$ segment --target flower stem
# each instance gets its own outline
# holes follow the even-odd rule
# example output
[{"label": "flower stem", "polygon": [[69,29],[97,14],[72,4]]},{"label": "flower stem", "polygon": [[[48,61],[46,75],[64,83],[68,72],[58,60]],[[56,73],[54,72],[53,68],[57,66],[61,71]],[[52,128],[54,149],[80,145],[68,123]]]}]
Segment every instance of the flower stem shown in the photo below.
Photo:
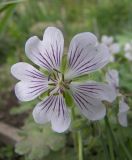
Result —
[{"label": "flower stem", "polygon": [[98,128],[99,128],[101,132],[100,133],[100,139],[104,152],[104,159],[106,160],[110,160],[109,154],[107,146],[106,141],[104,137],[102,128],[99,122],[98,124]]},{"label": "flower stem", "polygon": [[[74,131],[73,129],[72,134],[74,142],[74,144],[75,152],[78,153],[78,160],[83,160],[83,146],[82,139],[81,130],[77,131]],[[72,111],[72,120],[75,120],[76,118],[75,111],[74,110],[74,106],[71,111]]]},{"label": "flower stem", "polygon": [[125,154],[128,159],[129,160],[131,160],[132,158],[132,157],[124,144],[120,139],[120,143],[123,150]]},{"label": "flower stem", "polygon": [[[111,158],[115,155],[111,155],[114,154],[114,149],[115,151],[115,152],[117,156],[117,158],[118,156],[120,160],[121,158],[121,157],[119,149],[119,145],[118,145],[114,134],[110,125],[109,119],[108,118],[106,114],[105,118],[105,122],[107,129],[107,130],[109,134],[109,146],[111,157]],[[114,143],[114,148],[113,146]]]},{"label": "flower stem", "polygon": [[[78,151],[77,146],[78,144],[77,139],[77,135],[75,131],[73,130],[72,129],[72,134],[74,146],[75,152],[77,152]],[[74,108],[71,109],[72,113],[72,121],[74,121],[76,117],[75,114]]]},{"label": "flower stem", "polygon": [[78,131],[77,135],[78,137],[78,160],[83,160],[83,147],[82,138],[81,131]]},{"label": "flower stem", "polygon": [[115,160],[114,155],[113,142],[114,138],[113,140],[113,135],[111,131],[111,129],[108,118],[106,115],[105,120],[106,126],[107,132],[106,130],[107,134],[108,140],[109,149],[111,160]]}]

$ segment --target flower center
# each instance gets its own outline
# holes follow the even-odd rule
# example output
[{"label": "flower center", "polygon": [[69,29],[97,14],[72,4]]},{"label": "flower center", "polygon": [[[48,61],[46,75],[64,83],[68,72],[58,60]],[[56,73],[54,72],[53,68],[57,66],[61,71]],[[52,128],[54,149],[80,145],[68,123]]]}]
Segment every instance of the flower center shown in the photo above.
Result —
[{"label": "flower center", "polygon": [[59,71],[55,69],[52,70],[54,71],[50,74],[48,79],[49,83],[48,82],[49,88],[49,95],[57,95],[61,93],[62,94],[64,94],[65,90],[68,89],[69,89],[69,85],[71,82],[71,80],[65,80],[64,75],[64,74]]}]

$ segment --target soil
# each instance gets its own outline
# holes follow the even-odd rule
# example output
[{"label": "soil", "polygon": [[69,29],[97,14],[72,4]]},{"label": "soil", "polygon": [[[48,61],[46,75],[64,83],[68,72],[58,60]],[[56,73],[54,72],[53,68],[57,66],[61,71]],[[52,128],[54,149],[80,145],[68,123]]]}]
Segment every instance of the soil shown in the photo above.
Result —
[{"label": "soil", "polygon": [[[4,103],[2,104],[0,104],[0,121],[4,122],[17,128],[19,128],[23,126],[25,118],[29,115],[27,113],[23,113],[18,115],[12,115],[11,116],[10,111],[14,106],[18,106],[19,108],[19,104],[17,98],[15,96],[13,91],[11,91],[10,94],[6,92],[0,92],[0,96]],[[19,154],[16,154],[14,150],[14,146],[12,146],[8,144],[3,144],[1,141],[0,144],[0,160],[23,160],[23,157],[18,155]]]},{"label": "soil", "polygon": [[13,91],[12,90],[9,97],[6,97],[6,93],[0,93],[0,97],[4,99],[6,98],[6,102],[4,106],[0,107],[0,121],[4,122],[13,126],[19,128],[22,126],[23,126],[24,122],[24,120],[27,116],[28,115],[27,113],[23,113],[18,115],[12,115],[11,116],[10,111],[14,106],[18,106],[19,107],[18,101],[16,97],[15,96]]}]

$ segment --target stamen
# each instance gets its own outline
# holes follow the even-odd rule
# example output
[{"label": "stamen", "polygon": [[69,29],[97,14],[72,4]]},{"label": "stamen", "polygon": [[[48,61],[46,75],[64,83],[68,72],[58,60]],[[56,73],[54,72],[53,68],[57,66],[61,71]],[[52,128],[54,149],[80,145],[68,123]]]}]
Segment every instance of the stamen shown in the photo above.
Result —
[{"label": "stamen", "polygon": [[54,72],[53,71],[53,75],[55,79],[56,81],[57,79],[57,78]]},{"label": "stamen", "polygon": [[66,89],[70,89],[68,85],[64,83],[65,84],[63,84]]},{"label": "stamen", "polygon": [[58,73],[62,73],[60,71],[54,68],[52,69]]},{"label": "stamen", "polygon": [[50,74],[48,77],[48,82],[50,80],[51,76]]},{"label": "stamen", "polygon": [[62,74],[62,80],[64,83],[64,74]]},{"label": "stamen", "polygon": [[50,83],[47,85],[56,86],[56,84],[54,83]]}]

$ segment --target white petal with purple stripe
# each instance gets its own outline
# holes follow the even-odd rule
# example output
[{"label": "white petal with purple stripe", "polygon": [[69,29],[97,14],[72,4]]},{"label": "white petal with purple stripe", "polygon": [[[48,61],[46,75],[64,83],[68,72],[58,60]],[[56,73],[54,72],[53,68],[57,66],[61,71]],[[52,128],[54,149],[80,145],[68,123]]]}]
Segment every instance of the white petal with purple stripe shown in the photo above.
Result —
[{"label": "white petal with purple stripe", "polygon": [[54,68],[58,69],[60,65],[63,53],[64,41],[63,36],[60,30],[54,27],[49,27],[45,30],[42,42],[37,36],[34,36],[28,39],[25,46],[25,50],[26,54],[33,62],[41,67],[42,67],[48,70],[52,70]]},{"label": "white petal with purple stripe", "polygon": [[60,133],[65,131],[69,128],[71,120],[70,117],[68,110],[66,107],[65,101],[62,95],[58,95],[54,96],[53,95],[48,97],[41,102],[34,108],[33,113],[34,120],[38,123],[43,124],[41,123],[46,123],[47,121],[51,121],[52,129],[55,131]]},{"label": "white petal with purple stripe", "polygon": [[21,81],[16,84],[15,89],[15,93],[18,99],[22,101],[29,101],[34,99],[44,92],[48,89],[48,77],[44,76],[40,71],[36,69],[28,63],[21,62],[12,66],[11,71],[12,75]]},{"label": "white petal with purple stripe", "polygon": [[97,43],[97,39],[92,33],[86,32],[87,33],[82,33],[78,34],[74,37],[73,38],[70,44],[68,55],[69,65],[69,70],[67,74],[66,75],[67,78],[75,77],[92,72],[93,72],[101,68],[106,64],[109,62],[110,55],[108,49],[105,45]]},{"label": "white petal with purple stripe", "polygon": [[105,107],[101,101],[101,100],[96,98],[96,95],[94,99],[93,97],[93,93],[95,96],[97,92],[98,95],[98,89],[94,89],[92,93],[91,90],[92,92],[91,87],[90,85],[88,90],[88,87],[86,90],[81,88],[80,87],[80,86],[75,85],[71,85],[72,87],[71,86],[72,94],[73,98],[77,106],[83,115],[85,116],[90,120],[97,120],[101,119],[105,116],[106,112],[106,108]]},{"label": "white petal with purple stripe", "polygon": [[116,91],[114,87],[106,84],[103,84],[95,82],[88,82],[84,84],[72,83],[70,86],[70,88],[74,91],[81,93],[82,95],[85,94],[90,97],[96,98],[101,100],[105,100],[109,102],[113,102],[115,100],[116,96]]}]

